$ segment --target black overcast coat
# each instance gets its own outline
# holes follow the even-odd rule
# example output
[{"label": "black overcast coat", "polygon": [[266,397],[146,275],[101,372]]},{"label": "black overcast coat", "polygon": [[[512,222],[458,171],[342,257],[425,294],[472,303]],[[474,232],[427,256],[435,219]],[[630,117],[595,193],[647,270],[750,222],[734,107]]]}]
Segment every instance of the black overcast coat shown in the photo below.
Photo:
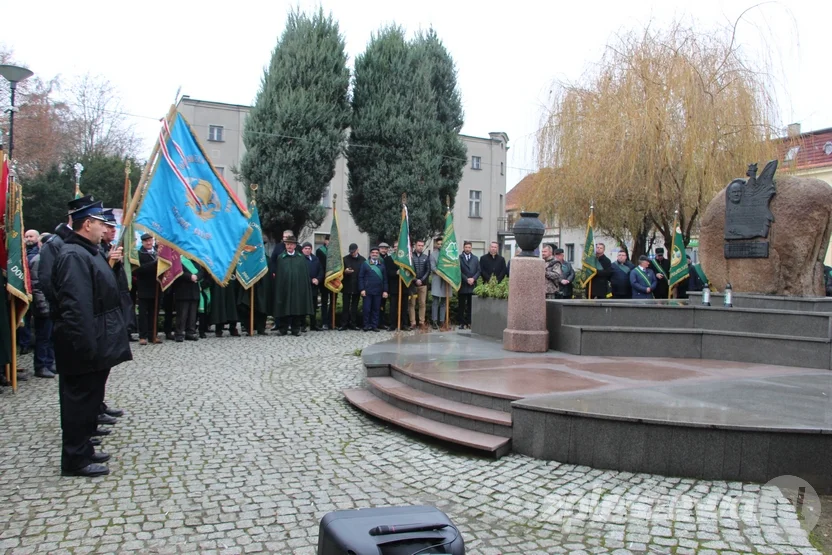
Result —
[{"label": "black overcast coat", "polygon": [[72,233],[65,241],[52,273],[52,289],[56,302],[54,309],[54,336],[57,370],[59,374],[78,375],[106,370],[132,359],[125,322],[120,302],[120,294],[116,276],[105,259],[100,255],[98,247],[76,233]]}]

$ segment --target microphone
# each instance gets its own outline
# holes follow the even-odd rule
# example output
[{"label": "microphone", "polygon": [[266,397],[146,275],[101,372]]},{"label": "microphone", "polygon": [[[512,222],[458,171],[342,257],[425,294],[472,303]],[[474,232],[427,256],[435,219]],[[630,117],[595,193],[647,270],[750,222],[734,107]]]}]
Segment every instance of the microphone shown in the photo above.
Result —
[{"label": "microphone", "polygon": [[402,533],[419,532],[443,529],[449,526],[447,523],[436,523],[434,524],[415,524],[393,525],[381,525],[370,529],[369,534],[372,536]]}]

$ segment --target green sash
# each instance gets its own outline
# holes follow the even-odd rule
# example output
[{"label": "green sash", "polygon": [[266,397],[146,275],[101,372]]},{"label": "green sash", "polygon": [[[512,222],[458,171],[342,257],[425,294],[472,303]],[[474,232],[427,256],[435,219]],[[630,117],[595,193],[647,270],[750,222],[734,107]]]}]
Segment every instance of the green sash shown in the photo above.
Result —
[{"label": "green sash", "polygon": [[365,262],[375,274],[379,279],[383,281],[383,276],[382,271],[379,266],[378,264],[372,264],[369,262]]},{"label": "green sash", "polygon": [[324,255],[327,255],[327,249],[326,245],[322,245],[317,249],[321,251],[322,251]]},{"label": "green sash", "polygon": [[192,261],[185,257],[181,257],[181,262],[183,267],[189,271],[190,273],[195,275],[198,274],[198,271],[195,264]]},{"label": "green sash", "polygon": [[628,275],[632,269],[633,268],[631,268],[625,264],[621,264],[616,261],[614,264],[620,270],[626,274],[624,275]]},{"label": "green sash", "polygon": [[640,266],[636,268],[636,270],[637,274],[641,277],[642,277],[645,283],[648,288],[652,288],[652,284],[649,278],[641,268]]}]

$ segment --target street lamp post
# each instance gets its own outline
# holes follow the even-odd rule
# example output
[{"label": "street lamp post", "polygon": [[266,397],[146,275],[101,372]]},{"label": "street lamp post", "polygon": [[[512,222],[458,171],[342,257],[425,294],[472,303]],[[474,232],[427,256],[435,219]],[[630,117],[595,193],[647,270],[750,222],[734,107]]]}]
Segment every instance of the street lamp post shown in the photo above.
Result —
[{"label": "street lamp post", "polygon": [[13,149],[14,145],[13,140],[14,115],[15,111],[15,96],[17,83],[22,81],[32,76],[33,72],[27,68],[11,65],[0,65],[0,75],[10,82],[11,96],[11,107],[7,110],[10,114],[9,125],[9,147],[8,152],[9,160],[12,161]]}]

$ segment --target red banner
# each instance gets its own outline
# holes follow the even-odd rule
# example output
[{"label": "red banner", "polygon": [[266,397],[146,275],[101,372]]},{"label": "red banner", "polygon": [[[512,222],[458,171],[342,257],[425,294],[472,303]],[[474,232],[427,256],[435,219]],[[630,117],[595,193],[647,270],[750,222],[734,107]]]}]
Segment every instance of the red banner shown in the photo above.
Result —
[{"label": "red banner", "polygon": [[183,274],[183,269],[179,252],[165,245],[160,245],[158,251],[158,264],[157,269],[159,282],[163,291],[164,291],[179,277]]}]

